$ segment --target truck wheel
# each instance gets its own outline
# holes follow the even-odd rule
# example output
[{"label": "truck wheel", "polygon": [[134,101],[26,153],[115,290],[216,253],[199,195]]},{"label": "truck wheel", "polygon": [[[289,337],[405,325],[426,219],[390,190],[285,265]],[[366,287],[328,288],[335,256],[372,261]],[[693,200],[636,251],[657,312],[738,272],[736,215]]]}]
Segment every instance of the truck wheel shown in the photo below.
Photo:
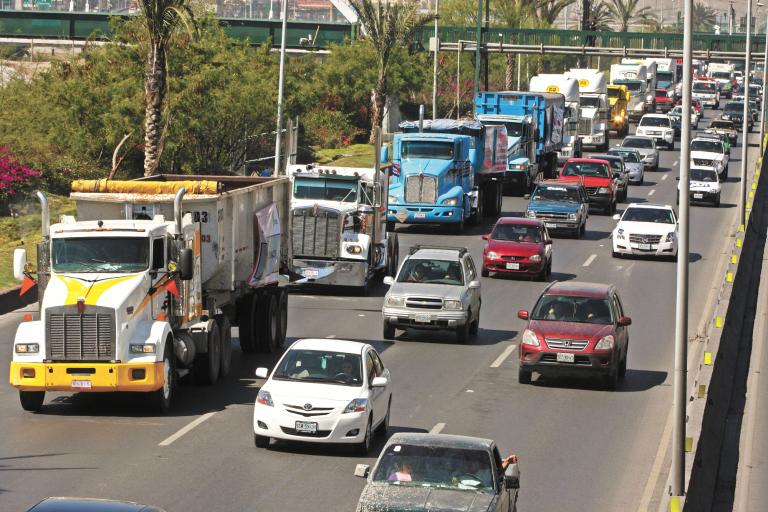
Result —
[{"label": "truck wheel", "polygon": [[257,315],[257,296],[252,293],[243,297],[238,303],[237,317],[239,332],[239,343],[243,353],[254,353],[256,350],[256,340],[255,331]]},{"label": "truck wheel", "polygon": [[392,234],[392,240],[389,246],[388,258],[387,263],[387,273],[386,275],[394,277],[398,269],[399,253],[399,242],[397,234]]},{"label": "truck wheel", "polygon": [[45,391],[19,391],[20,404],[25,411],[38,412],[42,409],[45,395]]},{"label": "truck wheel", "polygon": [[220,369],[220,377],[224,378],[228,376],[231,368],[232,346],[231,345],[231,324],[228,318],[224,315],[216,315],[214,318],[219,329],[221,344]]},{"label": "truck wheel", "polygon": [[213,327],[207,334],[207,353],[199,355],[194,364],[195,379],[198,384],[211,385],[216,383],[220,375],[221,359],[221,337],[218,326],[214,321]]},{"label": "truck wheel", "polygon": [[387,221],[386,224],[386,231],[389,233],[394,233],[396,230],[396,223],[393,221]]},{"label": "truck wheel", "polygon": [[465,220],[462,216],[462,219],[457,223],[450,224],[452,233],[458,235],[463,234],[465,225]]},{"label": "truck wheel", "polygon": [[518,374],[518,382],[521,384],[530,384],[532,379],[532,372],[527,370],[523,369],[523,367],[519,367]]},{"label": "truck wheel", "polygon": [[254,434],[254,443],[257,448],[267,448],[269,447],[270,439],[269,437],[257,435],[258,434]]},{"label": "truck wheel", "polygon": [[288,292],[282,289],[279,294],[278,305],[278,313],[279,317],[278,326],[278,340],[277,345],[278,349],[285,347],[285,342],[287,338],[288,318]]},{"label": "truck wheel", "polygon": [[257,337],[256,347],[259,352],[268,353],[275,352],[277,347],[278,327],[278,306],[276,297],[272,294],[263,294],[258,301],[258,309],[256,331]]},{"label": "truck wheel", "polygon": [[163,387],[149,394],[150,403],[153,410],[161,414],[165,414],[170,410],[175,386],[175,373],[173,353],[172,349],[173,343],[173,339],[169,337],[165,345],[163,360]]},{"label": "truck wheel", "polygon": [[396,327],[388,322],[384,321],[383,326],[383,338],[386,340],[393,340],[396,335]]}]

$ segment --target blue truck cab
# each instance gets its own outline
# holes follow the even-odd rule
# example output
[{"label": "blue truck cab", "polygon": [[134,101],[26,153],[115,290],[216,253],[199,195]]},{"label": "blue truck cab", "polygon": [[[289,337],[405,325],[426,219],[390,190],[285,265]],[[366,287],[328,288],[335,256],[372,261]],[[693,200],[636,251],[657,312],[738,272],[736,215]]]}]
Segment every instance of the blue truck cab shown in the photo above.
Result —
[{"label": "blue truck cab", "polygon": [[570,233],[579,239],[585,233],[589,207],[589,202],[587,194],[582,184],[575,182],[563,182],[555,180],[546,180],[537,183],[530,197],[526,212],[526,217],[543,221],[550,232]]},{"label": "blue truck cab", "polygon": [[[485,126],[474,120],[459,121],[441,119],[424,121],[420,132],[418,123],[406,122],[400,124],[401,131],[393,136],[390,179],[388,189],[388,228],[394,228],[395,223],[408,224],[451,224],[457,232],[461,232],[467,219],[477,221],[484,215],[498,215],[501,210],[501,183],[507,170],[506,152],[507,144],[505,128],[498,126]],[[387,161],[390,154],[385,150],[381,161]]]}]

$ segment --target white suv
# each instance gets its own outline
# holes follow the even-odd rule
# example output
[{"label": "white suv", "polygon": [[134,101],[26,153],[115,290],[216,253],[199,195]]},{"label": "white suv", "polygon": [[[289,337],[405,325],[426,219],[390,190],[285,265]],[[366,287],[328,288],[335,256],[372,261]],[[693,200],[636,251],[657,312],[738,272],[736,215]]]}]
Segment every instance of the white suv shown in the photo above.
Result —
[{"label": "white suv", "polygon": [[[710,202],[716,207],[720,207],[721,187],[717,171],[714,167],[706,166],[691,166],[689,180],[689,200],[691,203],[696,202]],[[679,195],[678,197],[678,205],[679,203]]]},{"label": "white suv", "polygon": [[675,132],[671,120],[667,114],[646,114],[640,120],[636,131],[636,135],[646,136],[654,139],[659,144],[665,144],[668,150],[674,149]]}]

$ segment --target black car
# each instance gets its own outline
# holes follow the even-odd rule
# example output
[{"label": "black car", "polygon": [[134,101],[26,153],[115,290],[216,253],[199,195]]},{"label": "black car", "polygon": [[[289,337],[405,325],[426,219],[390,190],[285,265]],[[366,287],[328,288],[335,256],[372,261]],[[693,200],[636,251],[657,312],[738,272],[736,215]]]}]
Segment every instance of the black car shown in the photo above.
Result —
[{"label": "black car", "polygon": [[[737,131],[741,131],[743,127],[744,111],[744,103],[742,102],[731,101],[726,104],[723,110],[722,119],[732,121],[736,127]],[[747,120],[748,131],[751,132],[753,128],[753,121],[751,115]]]},{"label": "black car", "polygon": [[161,508],[130,502],[101,499],[85,498],[57,497],[51,497],[40,502],[26,512],[165,512]]},{"label": "black car", "polygon": [[372,470],[368,465],[358,464],[354,475],[367,478],[368,482],[361,494],[356,511],[361,512],[425,512],[429,511],[454,512],[515,512],[520,483],[520,473],[516,462],[512,462],[503,470],[504,464],[494,440],[443,434],[395,433],[387,442]]}]

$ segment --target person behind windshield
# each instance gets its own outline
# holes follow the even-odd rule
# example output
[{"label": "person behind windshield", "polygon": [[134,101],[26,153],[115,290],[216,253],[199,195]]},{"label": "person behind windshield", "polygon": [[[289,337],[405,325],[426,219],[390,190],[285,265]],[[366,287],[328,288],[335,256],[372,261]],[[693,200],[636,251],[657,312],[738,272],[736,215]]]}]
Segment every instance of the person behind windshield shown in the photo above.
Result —
[{"label": "person behind windshield", "polygon": [[417,263],[404,282],[421,282],[425,279],[426,273],[426,267],[423,263]]},{"label": "person behind windshield", "polygon": [[551,303],[548,309],[544,319],[549,320],[560,321],[565,320],[567,313],[567,306],[563,303],[559,301],[554,301],[556,302]]},{"label": "person behind windshield", "polygon": [[348,382],[360,382],[359,365],[355,364],[351,359],[345,358],[341,365],[341,369],[340,373],[346,375]]},{"label": "person behind windshield", "polygon": [[610,319],[610,314],[605,305],[601,302],[593,300],[589,300],[582,306],[581,310],[582,318],[586,321],[592,323],[604,323]]},{"label": "person behind windshield", "polygon": [[388,477],[388,481],[403,481],[410,482],[413,480],[412,473],[412,468],[409,462],[403,462],[400,466],[399,470],[393,471]]},{"label": "person behind windshield", "polygon": [[459,263],[455,262],[449,265],[444,276],[444,279],[453,282],[461,282],[461,269]]}]

